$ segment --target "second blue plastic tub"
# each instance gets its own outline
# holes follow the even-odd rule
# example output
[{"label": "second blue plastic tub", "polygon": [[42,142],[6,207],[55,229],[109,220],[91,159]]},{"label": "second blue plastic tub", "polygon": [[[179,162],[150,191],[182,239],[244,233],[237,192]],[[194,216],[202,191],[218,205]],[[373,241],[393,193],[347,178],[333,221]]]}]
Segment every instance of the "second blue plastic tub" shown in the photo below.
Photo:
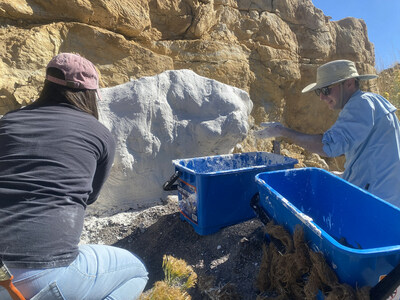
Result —
[{"label": "second blue plastic tub", "polygon": [[348,283],[354,287],[373,286],[377,284],[382,276],[388,274],[400,261],[400,209],[324,170],[316,168],[305,168],[283,171],[264,172],[255,176],[260,196],[260,205],[270,217],[293,233],[296,224],[303,225],[306,239],[313,250],[322,252],[342,283]]}]

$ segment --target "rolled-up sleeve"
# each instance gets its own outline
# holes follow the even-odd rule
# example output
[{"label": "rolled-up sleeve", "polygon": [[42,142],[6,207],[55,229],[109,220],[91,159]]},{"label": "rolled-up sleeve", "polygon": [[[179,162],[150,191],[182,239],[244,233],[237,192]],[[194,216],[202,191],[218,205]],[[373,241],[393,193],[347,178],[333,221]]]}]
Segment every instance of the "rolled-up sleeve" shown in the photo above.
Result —
[{"label": "rolled-up sleeve", "polygon": [[374,125],[374,106],[372,102],[366,99],[362,99],[357,97],[358,98],[351,98],[340,113],[336,122],[329,130],[324,133],[322,141],[323,143],[323,149],[329,157],[336,157],[347,153],[357,148],[368,137],[370,132]]}]

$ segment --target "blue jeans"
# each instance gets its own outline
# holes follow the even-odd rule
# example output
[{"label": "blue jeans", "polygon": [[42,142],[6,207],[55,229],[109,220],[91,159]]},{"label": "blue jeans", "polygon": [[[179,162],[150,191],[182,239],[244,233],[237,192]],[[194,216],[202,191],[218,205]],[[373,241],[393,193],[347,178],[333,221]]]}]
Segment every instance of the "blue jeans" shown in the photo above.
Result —
[{"label": "blue jeans", "polygon": [[[28,299],[34,296],[34,300],[60,299],[65,300],[98,300],[102,299],[113,300],[120,300],[137,299],[143,291],[148,280],[146,268],[140,260],[127,250],[110,246],[102,245],[82,245],[78,248],[80,252],[78,256],[69,266],[60,268],[36,270],[24,269],[14,269],[10,268],[11,273],[15,273],[13,283],[22,294]],[[6,296],[7,292],[1,288],[0,293],[0,299],[11,299]]]}]

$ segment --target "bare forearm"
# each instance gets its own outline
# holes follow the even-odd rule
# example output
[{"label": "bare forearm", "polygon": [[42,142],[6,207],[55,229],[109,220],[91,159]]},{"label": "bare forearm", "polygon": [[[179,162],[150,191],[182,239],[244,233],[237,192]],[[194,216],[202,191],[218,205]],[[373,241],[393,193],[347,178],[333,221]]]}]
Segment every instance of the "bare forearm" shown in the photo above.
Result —
[{"label": "bare forearm", "polygon": [[289,128],[284,127],[281,131],[282,136],[288,139],[292,142],[298,145],[311,152],[316,153],[322,156],[327,156],[323,149],[322,136],[322,134],[314,134],[316,135],[302,133]]}]

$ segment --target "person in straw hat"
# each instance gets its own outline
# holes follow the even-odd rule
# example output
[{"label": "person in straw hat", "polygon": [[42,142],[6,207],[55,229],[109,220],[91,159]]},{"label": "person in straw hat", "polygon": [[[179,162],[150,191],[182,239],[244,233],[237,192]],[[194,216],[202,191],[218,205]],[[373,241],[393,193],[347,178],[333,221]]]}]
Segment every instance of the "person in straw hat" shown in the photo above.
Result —
[{"label": "person in straw hat", "polygon": [[[109,130],[99,122],[96,96],[99,85],[99,75],[94,65],[88,60],[79,55],[71,53],[61,53],[53,58],[47,65],[44,86],[38,99],[26,107],[7,113],[0,121],[0,256],[14,276],[14,283],[26,299],[121,299],[137,299],[143,291],[148,280],[148,273],[140,259],[127,250],[107,245],[79,245],[84,219],[86,207],[96,201],[111,169],[115,151],[115,141]],[[9,299],[4,289],[0,288],[0,299]]]},{"label": "person in straw hat", "polygon": [[310,151],[326,157],[336,157],[344,154],[346,158],[345,169],[342,178],[395,205],[400,207],[400,126],[399,121],[395,114],[396,108],[380,95],[368,92],[364,92],[359,89],[359,81],[377,78],[376,74],[359,75],[354,63],[348,60],[335,60],[320,66],[317,70],[317,79],[315,83],[310,84],[303,89],[303,93],[314,91],[327,105],[331,110],[341,110],[338,118],[332,127],[323,134],[305,134],[285,127],[279,122],[261,123],[265,128],[255,133],[256,138],[265,138],[284,137]]}]

